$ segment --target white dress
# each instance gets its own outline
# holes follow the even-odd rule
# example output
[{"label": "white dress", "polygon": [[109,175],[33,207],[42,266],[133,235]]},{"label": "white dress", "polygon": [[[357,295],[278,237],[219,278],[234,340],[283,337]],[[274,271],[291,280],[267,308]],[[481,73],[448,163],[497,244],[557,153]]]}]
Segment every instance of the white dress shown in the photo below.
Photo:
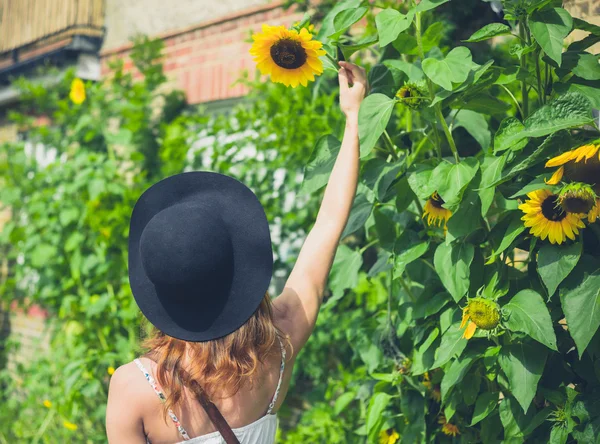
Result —
[{"label": "white dress", "polygon": [[[259,419],[245,426],[231,429],[242,444],[274,444],[277,427],[277,415],[271,413],[277,399],[279,393],[282,380],[285,363],[285,349],[281,343],[282,357],[279,379],[275,393],[265,415]],[[168,413],[184,440],[176,444],[227,444],[218,431],[192,438],[191,439],[171,409]],[[166,399],[163,393],[154,379],[143,365],[139,359],[135,359],[134,361],[163,403]],[[150,444],[150,442],[146,437],[146,442]]]}]

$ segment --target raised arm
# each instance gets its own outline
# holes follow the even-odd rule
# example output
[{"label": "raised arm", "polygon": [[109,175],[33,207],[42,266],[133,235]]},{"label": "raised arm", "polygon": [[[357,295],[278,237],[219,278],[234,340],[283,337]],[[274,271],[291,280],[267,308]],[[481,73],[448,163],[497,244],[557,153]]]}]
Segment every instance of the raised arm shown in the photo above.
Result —
[{"label": "raised arm", "polygon": [[359,162],[358,111],[365,94],[367,82],[364,68],[347,62],[340,61],[339,79],[340,89],[340,107],[346,118],[345,130],[340,150],[329,179],[316,220],[301,249],[299,256],[282,293],[274,302],[275,312],[283,329],[289,334],[296,354],[307,341],[314,327],[326,287],[327,280],[338,245],[349,216],[357,186]]}]

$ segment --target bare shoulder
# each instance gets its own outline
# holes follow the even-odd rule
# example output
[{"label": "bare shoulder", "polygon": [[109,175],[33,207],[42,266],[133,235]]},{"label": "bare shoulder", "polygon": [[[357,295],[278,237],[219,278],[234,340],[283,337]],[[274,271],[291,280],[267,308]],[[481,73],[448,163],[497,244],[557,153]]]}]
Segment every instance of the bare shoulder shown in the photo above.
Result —
[{"label": "bare shoulder", "polygon": [[135,363],[132,361],[117,368],[111,377],[109,387],[109,408],[112,403],[119,404],[121,400],[127,400],[127,403],[130,407],[133,404],[144,405],[135,401],[146,398],[149,387],[150,388],[142,373]]}]

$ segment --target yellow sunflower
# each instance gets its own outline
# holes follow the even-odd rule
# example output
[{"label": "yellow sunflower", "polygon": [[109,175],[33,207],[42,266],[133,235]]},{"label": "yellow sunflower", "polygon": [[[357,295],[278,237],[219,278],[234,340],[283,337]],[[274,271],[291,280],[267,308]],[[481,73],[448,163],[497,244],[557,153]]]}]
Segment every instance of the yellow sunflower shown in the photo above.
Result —
[{"label": "yellow sunflower", "polygon": [[445,415],[442,414],[438,419],[438,423],[442,425],[442,431],[445,435],[454,437],[461,434],[460,433],[458,427],[455,425],[447,422]]},{"label": "yellow sunflower", "polygon": [[552,244],[560,244],[566,241],[566,237],[575,241],[575,235],[579,234],[579,228],[584,228],[585,226],[581,219],[581,215],[565,212],[558,203],[558,195],[554,194],[548,190],[544,189],[527,193],[529,199],[518,207],[526,214],[521,218],[524,222],[525,227],[530,227],[530,233],[544,241],[547,237]]},{"label": "yellow sunflower", "polygon": [[600,193],[600,142],[596,141],[591,143],[566,152],[547,161],[545,165],[547,168],[554,167],[559,167],[547,182],[550,185],[556,185],[564,178],[570,181],[586,183],[595,187],[596,191]]},{"label": "yellow sunflower", "polygon": [[319,56],[327,54],[322,48],[322,42],[312,39],[312,35],[306,28],[302,28],[299,32],[293,29],[289,30],[284,26],[271,26],[263,24],[261,33],[255,33],[252,37],[254,41],[250,50],[258,69],[263,74],[270,75],[272,80],[294,88],[300,84],[307,87],[307,82],[316,80],[314,76],[323,74],[323,66]]},{"label": "yellow sunflower", "polygon": [[588,220],[588,222],[593,223],[597,222],[596,221],[600,216],[600,198],[596,199],[596,203],[594,207],[590,210],[587,216]]},{"label": "yellow sunflower", "polygon": [[492,330],[497,327],[500,321],[500,310],[498,304],[491,300],[479,297],[469,299],[466,307],[463,310],[463,314],[460,328],[466,328],[463,334],[464,338],[468,339],[472,338],[477,328],[478,327],[484,330]]},{"label": "yellow sunflower", "polygon": [[395,429],[391,428],[387,429],[380,432],[379,441],[380,444],[395,444],[398,440],[400,436],[399,435]]},{"label": "yellow sunflower", "polygon": [[85,85],[81,79],[75,78],[71,84],[71,88],[69,96],[72,102],[79,105],[85,101],[86,97]]},{"label": "yellow sunflower", "polygon": [[447,222],[453,213],[448,209],[441,207],[445,202],[439,195],[436,190],[430,197],[425,204],[423,211],[423,218],[427,217],[427,221],[428,225],[441,225],[441,222],[444,221],[444,227],[446,227]]},{"label": "yellow sunflower", "polygon": [[597,196],[591,185],[576,182],[565,185],[558,194],[558,202],[562,208],[564,210],[569,213],[577,213],[587,215],[596,207]]}]

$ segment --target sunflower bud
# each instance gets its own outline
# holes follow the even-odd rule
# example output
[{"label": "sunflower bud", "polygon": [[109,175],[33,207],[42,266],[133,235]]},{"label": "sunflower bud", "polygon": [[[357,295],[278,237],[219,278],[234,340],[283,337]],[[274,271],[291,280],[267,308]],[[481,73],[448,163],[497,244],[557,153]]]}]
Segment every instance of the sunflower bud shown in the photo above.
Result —
[{"label": "sunflower bud", "polygon": [[587,213],[595,206],[597,197],[593,189],[590,185],[582,183],[570,183],[562,188],[558,195],[557,203],[561,206],[564,211],[571,213]]},{"label": "sunflower bud", "polygon": [[407,83],[398,90],[395,96],[398,98],[401,103],[408,107],[412,109],[419,109],[424,103],[427,97],[424,90],[420,86],[415,83],[409,82],[411,83]]},{"label": "sunflower bud", "polygon": [[465,324],[467,320],[475,324],[475,326],[484,330],[492,330],[498,326],[500,321],[500,309],[497,303],[494,301],[480,297],[476,297],[469,300],[464,311],[464,315],[463,324]]}]

